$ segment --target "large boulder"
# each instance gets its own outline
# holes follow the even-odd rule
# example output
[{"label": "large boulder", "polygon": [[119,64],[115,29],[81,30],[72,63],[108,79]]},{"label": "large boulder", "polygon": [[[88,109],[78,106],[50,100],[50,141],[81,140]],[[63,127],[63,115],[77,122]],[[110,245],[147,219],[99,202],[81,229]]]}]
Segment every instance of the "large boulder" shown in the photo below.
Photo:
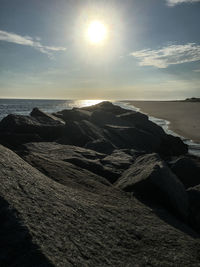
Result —
[{"label": "large boulder", "polygon": [[183,157],[181,157],[170,162],[169,164],[171,169],[182,183],[184,184],[185,188],[193,187],[199,184],[200,184],[200,161],[194,158],[190,158],[189,156],[185,157],[187,156]]},{"label": "large boulder", "polygon": [[89,181],[85,175],[85,187],[81,186],[79,179],[74,179],[75,187],[68,184],[64,185],[51,179],[34,168],[8,149],[0,146],[0,212],[1,216],[0,225],[0,238],[1,242],[0,261],[0,266],[40,266],[131,266],[199,266],[200,243],[191,229],[162,209],[162,220],[150,209],[133,197],[129,198],[125,193],[111,186],[105,185],[97,181],[93,183],[92,191]]},{"label": "large boulder", "polygon": [[103,132],[100,128],[96,126],[92,123],[91,122],[86,120],[81,120],[83,121],[69,121],[67,122],[62,135],[58,140],[57,138],[57,142],[64,144],[67,144],[80,146],[84,146],[89,142],[99,139],[102,139],[103,137]]},{"label": "large boulder", "polygon": [[48,119],[46,120],[53,123],[58,122],[58,124],[65,125],[65,123],[62,119],[58,118],[57,117],[52,115],[52,114],[47,113],[37,108],[35,108],[31,111],[30,116],[34,117],[40,121],[41,120],[42,122],[44,118]]},{"label": "large boulder", "polygon": [[108,140],[118,148],[126,148],[146,151],[147,152],[151,152],[156,151],[159,147],[161,142],[162,141],[149,132],[140,129],[140,128],[125,126],[107,125],[105,126],[105,130],[104,132]]},{"label": "large boulder", "polygon": [[52,140],[56,138],[62,134],[65,124],[63,121],[50,115],[42,116],[28,116],[11,114],[6,117],[0,122],[0,132],[4,133],[17,134],[22,134],[22,135],[26,134],[30,135],[31,134],[36,134],[40,136],[40,137],[48,140]]},{"label": "large boulder", "polygon": [[137,158],[133,165],[127,170],[123,174],[118,180],[115,185],[116,187],[128,192],[136,192],[142,197],[150,201],[153,199],[159,203],[160,203],[172,210],[177,214],[186,219],[188,215],[188,199],[187,194],[182,184],[170,170],[164,162],[160,158],[157,154],[149,154]]}]

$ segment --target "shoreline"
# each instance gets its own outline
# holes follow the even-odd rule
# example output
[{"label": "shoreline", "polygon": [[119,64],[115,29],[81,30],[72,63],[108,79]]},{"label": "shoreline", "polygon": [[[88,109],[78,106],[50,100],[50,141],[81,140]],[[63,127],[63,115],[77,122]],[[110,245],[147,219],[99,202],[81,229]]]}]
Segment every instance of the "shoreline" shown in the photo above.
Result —
[{"label": "shoreline", "polygon": [[191,140],[196,143],[200,143],[200,120],[199,116],[200,112],[200,103],[186,102],[159,101],[127,101],[126,103],[135,107],[139,108],[141,112],[145,113],[150,116],[168,121],[168,129],[185,138]]}]

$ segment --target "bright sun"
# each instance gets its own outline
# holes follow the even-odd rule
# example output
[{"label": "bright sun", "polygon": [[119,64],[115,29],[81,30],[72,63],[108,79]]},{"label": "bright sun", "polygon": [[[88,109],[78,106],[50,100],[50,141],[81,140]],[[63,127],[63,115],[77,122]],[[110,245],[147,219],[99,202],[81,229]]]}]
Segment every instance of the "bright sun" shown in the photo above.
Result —
[{"label": "bright sun", "polygon": [[90,42],[94,44],[98,44],[103,43],[107,36],[107,29],[105,25],[102,22],[98,21],[92,21],[89,25],[87,31],[87,38]]}]

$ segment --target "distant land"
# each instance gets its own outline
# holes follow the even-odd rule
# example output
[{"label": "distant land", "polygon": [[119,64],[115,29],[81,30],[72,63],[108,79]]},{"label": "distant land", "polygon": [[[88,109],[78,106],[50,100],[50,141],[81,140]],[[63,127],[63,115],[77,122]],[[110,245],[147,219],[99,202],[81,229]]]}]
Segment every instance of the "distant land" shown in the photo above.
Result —
[{"label": "distant land", "polygon": [[200,102],[200,98],[193,97],[191,98],[187,98],[183,101],[188,102]]}]

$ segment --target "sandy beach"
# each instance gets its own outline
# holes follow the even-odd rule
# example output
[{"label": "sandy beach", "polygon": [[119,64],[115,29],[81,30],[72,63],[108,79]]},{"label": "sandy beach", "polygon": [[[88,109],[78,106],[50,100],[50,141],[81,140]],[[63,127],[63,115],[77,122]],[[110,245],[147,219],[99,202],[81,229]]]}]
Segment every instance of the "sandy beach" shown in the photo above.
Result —
[{"label": "sandy beach", "polygon": [[194,141],[200,143],[200,102],[189,102],[155,101],[130,101],[129,103],[141,109],[141,111],[155,117],[165,119],[171,122],[169,128],[173,131],[180,135],[193,140]]}]

